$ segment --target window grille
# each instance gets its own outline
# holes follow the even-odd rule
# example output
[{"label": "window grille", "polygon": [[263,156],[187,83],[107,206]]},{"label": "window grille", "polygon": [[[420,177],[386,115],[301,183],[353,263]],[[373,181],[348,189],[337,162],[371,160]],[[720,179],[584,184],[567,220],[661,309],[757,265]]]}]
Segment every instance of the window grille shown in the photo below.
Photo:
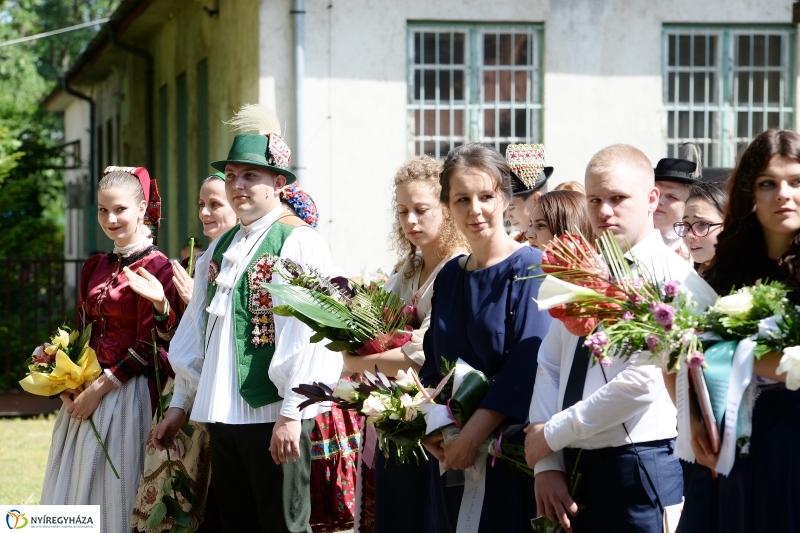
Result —
[{"label": "window grille", "polygon": [[756,135],[769,128],[794,128],[793,90],[793,60],[794,32],[787,28],[691,27],[666,27],[664,34],[664,103],[666,110],[666,152],[668,157],[681,157],[680,144],[693,141],[703,150],[703,163],[707,166],[734,166],[736,158]]},{"label": "window grille", "polygon": [[408,107],[411,153],[444,156],[453,148],[466,142],[479,141],[492,144],[503,154],[508,143],[541,142],[542,116],[541,25],[457,25],[447,26],[416,23],[409,25],[409,52]]}]

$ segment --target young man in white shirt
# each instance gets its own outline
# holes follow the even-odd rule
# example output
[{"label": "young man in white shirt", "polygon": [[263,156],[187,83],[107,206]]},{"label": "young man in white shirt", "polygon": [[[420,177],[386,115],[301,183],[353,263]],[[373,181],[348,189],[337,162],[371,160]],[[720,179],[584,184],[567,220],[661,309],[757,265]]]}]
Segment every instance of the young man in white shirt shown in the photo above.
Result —
[{"label": "young man in white shirt", "polygon": [[659,190],[659,201],[653,217],[655,227],[661,232],[662,238],[667,246],[688,261],[690,256],[687,248],[682,239],[674,230],[674,223],[682,221],[684,207],[689,195],[689,190],[692,184],[700,181],[696,163],[688,160],[672,158],[663,158],[657,164],[655,170],[655,185]]},{"label": "young man in white shirt", "polygon": [[283,283],[278,270],[280,259],[290,259],[303,268],[312,267],[324,275],[334,273],[328,246],[319,234],[282,206],[279,191],[296,178],[288,169],[290,150],[276,133],[264,135],[239,134],[235,138],[227,159],[211,165],[225,173],[226,196],[241,223],[215,240],[197,263],[192,298],[172,341],[169,358],[176,375],[174,394],[164,419],[154,431],[153,442],[160,449],[165,438],[175,435],[190,411],[192,420],[208,424],[211,446],[212,480],[217,507],[229,510],[221,521],[226,532],[310,532],[310,431],[319,409],[315,404],[301,411],[297,407],[305,398],[291,391],[301,383],[322,382],[335,383],[342,369],[342,356],[310,342],[311,330],[298,320],[272,315],[271,308],[281,304],[261,287],[262,282]]},{"label": "young man in white shirt", "polygon": [[[583,339],[570,334],[557,319],[551,327],[539,351],[539,364],[530,411],[531,425],[526,428],[526,460],[536,473],[535,491],[539,513],[562,523],[567,531],[586,532],[628,531],[661,533],[663,509],[681,502],[683,488],[680,464],[672,452],[676,435],[676,410],[666,390],[661,370],[651,365],[640,366],[615,358],[611,367],[591,366],[589,352],[583,346]],[[586,192],[592,226],[597,234],[611,231],[623,249],[653,271],[659,281],[674,280],[702,306],[711,304],[715,297],[713,290],[676,254],[665,245],[653,224],[653,214],[658,205],[659,190],[655,187],[653,169],[645,155],[630,145],[613,145],[602,150],[593,157],[586,170]],[[571,471],[582,448],[578,469],[582,474],[576,502],[569,494],[567,473]]]}]

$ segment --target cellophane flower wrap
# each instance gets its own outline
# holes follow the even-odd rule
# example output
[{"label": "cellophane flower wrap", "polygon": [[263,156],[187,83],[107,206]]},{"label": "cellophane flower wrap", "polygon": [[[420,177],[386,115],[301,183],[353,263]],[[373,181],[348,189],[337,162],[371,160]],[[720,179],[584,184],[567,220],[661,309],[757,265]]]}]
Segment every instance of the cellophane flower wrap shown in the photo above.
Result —
[{"label": "cellophane flower wrap", "polygon": [[[80,391],[93,380],[99,377],[102,372],[95,350],[88,345],[91,339],[91,323],[84,326],[83,331],[74,330],[65,325],[58,329],[49,341],[35,348],[30,358],[26,377],[19,381],[23,390],[32,394],[51,397],[56,396],[68,390]],[[94,435],[115,475],[119,480],[119,475],[114,465],[91,417],[87,417]]]},{"label": "cellophane flower wrap", "polygon": [[[454,393],[455,364],[443,367],[444,376],[435,389],[423,386],[416,372],[411,367],[407,372],[399,371],[395,379],[388,378],[375,367],[375,373],[365,372],[361,383],[342,378],[333,389],[322,383],[302,384],[292,391],[309,398],[299,406],[301,410],[314,403],[331,402],[339,408],[352,410],[366,417],[366,423],[374,426],[378,434],[378,447],[387,459],[394,456],[398,464],[427,457],[423,451],[422,441],[428,437],[450,429],[459,430],[476,411],[489,389],[489,382],[483,373],[472,369],[463,376],[458,387]],[[505,442],[495,436],[486,443],[494,457],[505,460],[523,472],[532,476],[533,472],[525,464],[523,447]]]},{"label": "cellophane flower wrap", "polygon": [[800,308],[788,300],[789,287],[779,282],[764,281],[732,291],[729,295],[719,298],[715,305],[709,308],[706,314],[707,329],[722,339],[739,341],[749,338],[756,340],[752,358],[757,360],[770,351],[782,356],[776,371],[778,375],[786,373],[786,387],[791,390],[800,389]]},{"label": "cellophane flower wrap", "polygon": [[63,326],[56,331],[49,341],[35,348],[29,360],[27,376],[18,382],[24,390],[32,394],[49,397],[58,395],[68,389],[80,390],[84,384],[98,377],[102,371],[95,352],[89,345],[91,334],[91,325],[88,325],[82,332]]},{"label": "cellophane flower wrap", "polygon": [[415,312],[413,308],[405,305],[402,299],[375,283],[365,285],[343,277],[326,277],[311,269],[305,270],[290,260],[282,259],[280,271],[287,283],[283,284],[268,283],[261,285],[274,297],[281,299],[285,303],[272,309],[275,315],[298,318],[315,332],[310,342],[330,341],[325,347],[333,351],[347,351],[363,355],[381,352],[402,346],[410,340]]},{"label": "cellophane flower wrap", "polygon": [[586,336],[585,345],[592,351],[594,363],[612,365],[612,356],[626,360],[637,353],[639,363],[655,364],[670,370],[677,370],[683,361],[693,367],[703,364],[702,345],[698,336],[703,317],[696,309],[696,304],[688,298],[675,281],[657,282],[646,265],[639,263],[631,252],[631,260],[627,259],[612,233],[607,232],[598,239],[596,252],[581,235],[567,234],[560,236],[549,244],[544,251],[542,269],[546,273],[537,300],[540,309],[549,309],[553,317],[562,321],[570,332],[579,336]]}]

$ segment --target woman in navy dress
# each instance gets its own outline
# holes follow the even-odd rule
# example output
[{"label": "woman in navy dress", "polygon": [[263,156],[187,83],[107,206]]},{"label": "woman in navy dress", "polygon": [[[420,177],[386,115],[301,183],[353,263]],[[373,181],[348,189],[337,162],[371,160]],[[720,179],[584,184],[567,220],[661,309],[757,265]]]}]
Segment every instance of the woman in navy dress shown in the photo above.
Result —
[{"label": "woman in navy dress", "polygon": [[[722,231],[718,237],[715,256],[705,276],[718,294],[726,294],[732,289],[755,284],[759,279],[780,281],[790,286],[789,300],[800,305],[800,221],[800,135],[790,131],[769,130],[756,137],[744,153],[728,183],[729,200]],[[800,531],[800,463],[797,459],[800,448],[800,391],[790,391],[784,385],[786,374],[775,375],[781,354],[769,353],[754,363],[754,381],[760,389],[753,411],[749,455],[738,455],[729,477],[720,477],[702,515],[692,514],[692,520],[680,523],[681,532],[777,532]],[[693,447],[699,463],[713,469],[718,457],[707,451],[707,438],[701,424],[693,424]],[[687,498],[686,507],[695,507]]]},{"label": "woman in navy dress", "polygon": [[[440,380],[442,362],[462,360],[488,377],[492,383],[489,392],[456,438],[446,443],[440,434],[426,439],[425,446],[447,469],[464,470],[472,467],[476,460],[479,446],[502,425],[526,422],[537,366],[537,351],[550,323],[549,314],[539,311],[533,298],[537,296],[540,280],[517,280],[522,277],[542,273],[527,268],[541,262],[541,252],[514,241],[503,229],[503,214],[511,198],[510,170],[504,158],[489,145],[472,143],[455,148],[446,158],[441,176],[441,201],[449,210],[458,228],[467,238],[473,254],[457,257],[446,264],[435,281],[430,326],[424,340],[425,361],[420,374],[424,382],[431,386]],[[501,460],[490,466],[491,459],[486,468],[485,489],[478,531],[530,532],[530,519],[536,516],[533,478],[521,475]],[[448,474],[433,481],[440,484],[445,495],[442,501],[435,502],[434,517],[437,531],[444,533],[456,531],[464,486],[446,487]],[[524,435],[520,432],[505,437],[522,445]]]}]

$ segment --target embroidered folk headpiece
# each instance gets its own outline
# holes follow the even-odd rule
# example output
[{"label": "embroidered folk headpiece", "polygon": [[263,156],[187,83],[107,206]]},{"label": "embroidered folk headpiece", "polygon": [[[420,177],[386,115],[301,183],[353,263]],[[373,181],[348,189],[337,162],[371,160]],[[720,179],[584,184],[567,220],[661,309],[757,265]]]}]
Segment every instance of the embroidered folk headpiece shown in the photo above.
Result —
[{"label": "embroidered folk headpiece", "polygon": [[506,154],[506,159],[512,172],[513,195],[531,193],[542,187],[553,173],[553,167],[545,166],[545,149],[543,144],[512,144],[507,147]]},{"label": "embroidered folk headpiece", "polygon": [[318,224],[319,216],[316,205],[312,198],[302,189],[299,184],[295,182],[285,187],[281,193],[281,199],[291,206],[301,219],[312,227],[316,228]]}]

